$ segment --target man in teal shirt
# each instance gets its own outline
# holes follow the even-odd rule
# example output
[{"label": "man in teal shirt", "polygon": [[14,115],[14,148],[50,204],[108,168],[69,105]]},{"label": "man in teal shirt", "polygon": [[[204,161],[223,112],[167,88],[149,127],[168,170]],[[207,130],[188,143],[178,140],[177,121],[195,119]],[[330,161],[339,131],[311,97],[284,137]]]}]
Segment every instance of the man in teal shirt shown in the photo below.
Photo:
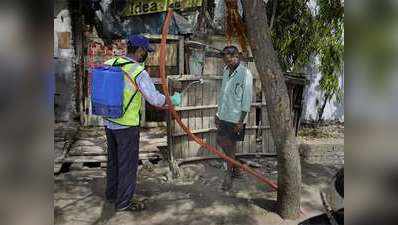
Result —
[{"label": "man in teal shirt", "polygon": [[[243,141],[244,135],[246,116],[250,111],[251,105],[253,80],[251,72],[240,62],[238,49],[234,46],[227,46],[222,51],[224,63],[226,64],[223,73],[223,79],[219,97],[218,100],[218,111],[215,120],[217,128],[217,144],[222,148],[226,155],[234,159],[237,149],[237,141]],[[223,190],[228,190],[232,188],[232,180],[236,175],[239,169],[228,163],[226,175],[222,187]]]}]

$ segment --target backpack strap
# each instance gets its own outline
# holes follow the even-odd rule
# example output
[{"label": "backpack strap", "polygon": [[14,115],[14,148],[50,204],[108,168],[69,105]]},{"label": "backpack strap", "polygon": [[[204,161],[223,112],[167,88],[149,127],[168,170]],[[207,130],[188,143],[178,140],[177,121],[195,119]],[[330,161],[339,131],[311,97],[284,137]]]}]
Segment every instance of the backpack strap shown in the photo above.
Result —
[{"label": "backpack strap", "polygon": [[117,61],[121,58],[123,57],[117,57],[115,61],[113,62],[111,66],[122,67],[128,64],[132,64],[133,62],[129,60],[127,62],[121,63],[117,63]]},{"label": "backpack strap", "polygon": [[[114,67],[121,67],[121,69],[123,73],[125,76],[135,88],[136,89],[134,93],[130,99],[129,99],[128,103],[124,109],[122,117],[124,115],[131,104],[138,91],[140,91],[135,81],[135,80],[138,77],[136,76],[134,80],[134,81],[133,81],[128,73],[122,69],[122,67],[129,64],[131,64],[135,63],[129,60],[126,62],[122,63],[118,63],[118,60],[123,57],[117,57],[115,61],[113,62],[111,66]],[[145,69],[143,69],[137,74],[139,74]]]},{"label": "backpack strap", "polygon": [[130,99],[124,110],[123,115],[124,115],[127,110],[132,102],[132,101],[136,95],[138,91],[142,93],[139,88],[137,84],[136,83],[136,79],[140,73],[141,73],[146,69],[142,69],[137,75],[134,79],[135,80],[131,79],[131,78],[129,74],[123,70],[122,70],[124,74],[128,79],[130,82],[135,88],[136,89],[134,93]]}]

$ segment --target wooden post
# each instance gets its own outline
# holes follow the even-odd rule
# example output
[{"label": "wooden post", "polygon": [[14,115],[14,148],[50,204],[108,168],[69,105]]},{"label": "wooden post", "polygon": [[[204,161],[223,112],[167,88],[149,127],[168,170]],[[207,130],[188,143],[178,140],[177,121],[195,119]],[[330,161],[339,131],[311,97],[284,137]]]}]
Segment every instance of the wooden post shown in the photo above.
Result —
[{"label": "wooden post", "polygon": [[178,55],[179,59],[178,61],[179,71],[179,75],[183,75],[184,73],[184,67],[185,63],[184,58],[185,54],[184,49],[184,36],[182,36],[179,38],[178,51]]},{"label": "wooden post", "polygon": [[[173,123],[171,114],[168,110],[167,113],[166,117],[167,125],[167,153],[163,154],[165,159],[167,159],[171,173],[173,178],[177,178],[180,177],[180,170],[174,156],[174,150],[175,144],[174,146],[172,135],[173,131],[172,126],[174,126]],[[167,80],[168,83],[169,91],[170,94],[172,89],[170,79]]]}]

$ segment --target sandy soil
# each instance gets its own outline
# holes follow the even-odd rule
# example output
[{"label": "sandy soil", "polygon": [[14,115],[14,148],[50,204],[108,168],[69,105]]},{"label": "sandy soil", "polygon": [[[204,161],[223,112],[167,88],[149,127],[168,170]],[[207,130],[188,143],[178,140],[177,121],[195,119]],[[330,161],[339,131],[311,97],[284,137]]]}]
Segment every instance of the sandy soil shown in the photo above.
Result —
[{"label": "sandy soil", "polygon": [[[222,161],[213,160],[192,164],[182,165],[183,174],[181,178],[172,180],[167,165],[162,161],[150,168],[140,167],[138,186],[136,193],[137,198],[146,199],[147,209],[140,212],[122,212],[115,213],[112,205],[105,203],[103,196],[105,185],[104,171],[100,169],[85,169],[62,174],[55,178],[54,203],[55,209],[54,224],[59,225],[84,225],[88,224],[127,225],[239,225],[296,224],[305,218],[322,213],[321,201],[319,197],[319,191],[324,190],[330,193],[336,204],[341,204],[341,200],[335,198],[329,186],[331,178],[342,165],[343,161],[330,163],[314,164],[306,161],[302,162],[303,179],[302,208],[306,214],[294,221],[284,221],[274,212],[275,208],[276,193],[266,186],[259,183],[251,176],[245,175],[235,180],[233,189],[229,192],[223,192],[220,188],[224,173]],[[276,160],[272,158],[263,158],[259,159],[249,159],[261,165],[260,171],[269,178],[276,180],[277,176],[276,170]]]}]

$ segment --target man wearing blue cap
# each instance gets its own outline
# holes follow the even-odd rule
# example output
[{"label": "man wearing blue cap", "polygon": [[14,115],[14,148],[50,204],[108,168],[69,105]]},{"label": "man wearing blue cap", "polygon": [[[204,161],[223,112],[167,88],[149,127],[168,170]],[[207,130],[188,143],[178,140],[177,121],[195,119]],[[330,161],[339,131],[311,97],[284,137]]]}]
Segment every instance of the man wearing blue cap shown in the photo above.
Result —
[{"label": "man wearing blue cap", "polygon": [[[129,211],[140,210],[144,208],[143,203],[137,200],[133,200],[133,195],[135,191],[139,156],[139,134],[141,101],[142,97],[152,105],[159,107],[165,106],[165,96],[157,91],[152,81],[144,67],[144,63],[146,60],[149,52],[155,51],[150,45],[148,39],[140,35],[133,35],[128,38],[127,53],[127,57],[117,57],[104,62],[108,65],[119,66],[130,78],[125,78],[124,102],[123,101],[124,112],[123,116],[116,119],[104,118],[108,149],[107,170],[106,200],[115,204],[116,211]],[[180,105],[181,101],[181,95],[177,91],[171,98],[173,105]]]}]

